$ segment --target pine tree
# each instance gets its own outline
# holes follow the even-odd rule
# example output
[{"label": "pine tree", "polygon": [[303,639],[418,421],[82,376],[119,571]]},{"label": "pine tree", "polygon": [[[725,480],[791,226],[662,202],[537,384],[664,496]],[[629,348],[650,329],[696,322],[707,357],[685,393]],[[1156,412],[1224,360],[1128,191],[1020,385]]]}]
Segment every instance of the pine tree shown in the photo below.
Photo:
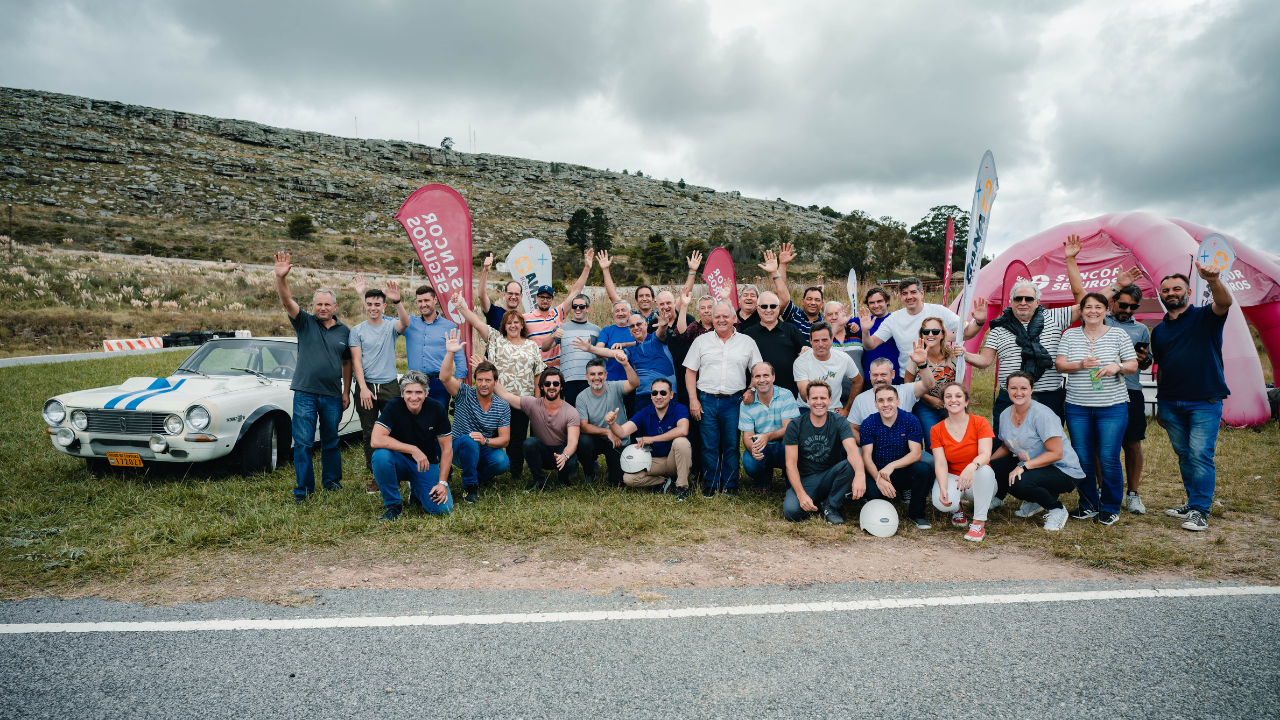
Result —
[{"label": "pine tree", "polygon": [[592,217],[590,212],[584,208],[580,208],[573,213],[566,230],[566,243],[580,252],[586,249],[590,243],[592,226]]},{"label": "pine tree", "polygon": [[613,245],[611,232],[611,223],[603,208],[597,207],[592,210],[591,225],[591,246],[598,251],[609,251]]}]

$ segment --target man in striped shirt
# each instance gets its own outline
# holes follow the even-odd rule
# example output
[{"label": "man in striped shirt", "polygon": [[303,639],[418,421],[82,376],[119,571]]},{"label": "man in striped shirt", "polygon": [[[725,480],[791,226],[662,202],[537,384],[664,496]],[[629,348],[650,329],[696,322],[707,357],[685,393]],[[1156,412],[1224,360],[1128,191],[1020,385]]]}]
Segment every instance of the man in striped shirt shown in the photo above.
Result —
[{"label": "man in striped shirt", "polygon": [[441,368],[441,382],[454,399],[452,437],[454,457],[453,464],[461,469],[466,503],[478,502],[479,481],[489,482],[497,475],[509,471],[510,463],[508,456],[503,450],[510,442],[511,409],[507,402],[493,393],[493,387],[497,377],[497,368],[488,361],[479,362],[474,371],[474,388],[462,383],[454,376],[453,357],[462,347],[459,331],[455,329],[446,336],[445,353]]},{"label": "man in striped shirt", "polygon": [[775,372],[771,363],[761,361],[752,370],[752,387],[755,391],[753,401],[740,409],[738,428],[743,434],[742,468],[759,489],[768,489],[775,469],[785,469],[785,453],[782,441],[788,423],[801,415],[795,397],[788,389],[774,386]]},{"label": "man in striped shirt", "polygon": [[[529,337],[539,345],[544,363],[549,367],[559,367],[560,355],[560,344],[556,343],[555,332],[569,314],[569,299],[554,307],[554,291],[550,285],[541,285],[536,292],[537,310],[524,315]],[[577,296],[585,286],[593,264],[594,252],[588,248],[584,255],[584,269],[568,293],[569,298]]]}]

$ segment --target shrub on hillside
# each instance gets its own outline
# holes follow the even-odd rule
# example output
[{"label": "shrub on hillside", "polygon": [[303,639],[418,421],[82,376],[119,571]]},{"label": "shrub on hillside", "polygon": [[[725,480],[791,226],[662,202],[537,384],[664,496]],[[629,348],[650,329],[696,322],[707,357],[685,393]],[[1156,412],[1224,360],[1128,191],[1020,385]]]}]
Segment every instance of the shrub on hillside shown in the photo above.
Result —
[{"label": "shrub on hillside", "polygon": [[295,214],[290,218],[287,228],[288,236],[295,240],[306,240],[317,231],[310,216],[303,214]]}]

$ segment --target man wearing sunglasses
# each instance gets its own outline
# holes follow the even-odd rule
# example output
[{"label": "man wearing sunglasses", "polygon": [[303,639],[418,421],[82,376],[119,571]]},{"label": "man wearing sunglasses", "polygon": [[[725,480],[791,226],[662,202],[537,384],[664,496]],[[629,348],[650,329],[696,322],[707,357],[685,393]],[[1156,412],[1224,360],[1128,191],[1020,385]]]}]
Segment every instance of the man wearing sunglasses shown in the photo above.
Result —
[{"label": "man wearing sunglasses", "polygon": [[[533,312],[524,314],[529,338],[534,340],[541,348],[544,363],[550,367],[559,367],[561,346],[555,340],[554,334],[569,313],[570,300],[567,300],[554,307],[554,291],[550,285],[541,285],[536,292],[536,308]],[[594,261],[594,252],[588,248],[584,255],[584,268],[569,292],[570,298],[577,296],[584,289]]]},{"label": "man wearing sunglasses", "polygon": [[953,341],[962,337],[966,340],[976,336],[986,322],[987,300],[979,296],[973,300],[972,321],[967,324],[947,307],[925,302],[921,283],[917,278],[907,277],[899,281],[898,290],[903,308],[890,313],[873,333],[866,329],[875,325],[867,307],[859,312],[859,327],[863,329],[864,351],[874,351],[882,344],[891,340],[897,344],[899,354],[897,366],[900,372],[906,365],[911,348],[919,337],[919,331],[925,319],[932,317],[941,318],[948,331],[947,342]]},{"label": "man wearing sunglasses", "polygon": [[789,243],[785,243],[780,246],[776,256],[769,250],[764,251],[765,263],[758,265],[773,278],[777,298],[788,298],[779,315],[783,321],[796,327],[804,339],[806,345],[809,341],[811,324],[822,320],[823,292],[819,286],[812,286],[805,289],[802,298],[802,306],[798,307],[791,302],[787,276],[787,266],[796,256],[793,245]]},{"label": "man wearing sunglasses", "polygon": [[579,338],[589,347],[595,344],[601,331],[599,327],[587,321],[586,316],[590,306],[590,298],[583,293],[572,298],[570,305],[572,313],[570,321],[563,324],[553,335],[561,346],[561,368],[565,375],[566,385],[563,395],[565,402],[574,405],[578,396],[588,385],[586,374],[587,362],[593,358],[589,351],[579,348]]},{"label": "man wearing sunglasses", "polygon": [[501,322],[506,312],[511,311],[522,312],[520,308],[523,296],[523,290],[521,284],[514,280],[508,281],[504,286],[500,305],[491,302],[488,296],[487,283],[490,270],[494,260],[494,256],[491,252],[485,259],[477,288],[477,303],[481,306],[488,325],[492,328],[502,331]]},{"label": "man wearing sunglasses", "polygon": [[495,381],[493,392],[512,406],[528,415],[530,434],[523,442],[524,459],[528,464],[532,479],[525,492],[529,493],[546,489],[545,465],[554,465],[557,470],[557,481],[565,486],[578,464],[576,455],[581,425],[580,417],[575,408],[563,402],[564,375],[559,368],[546,368],[538,380],[541,397],[517,396]]},{"label": "man wearing sunglasses", "polygon": [[754,341],[763,360],[774,366],[776,373],[775,384],[795,394],[798,390],[793,371],[795,360],[809,348],[808,339],[794,324],[782,321],[779,314],[782,305],[777,294],[768,291],[761,293],[757,309],[760,319],[756,324],[745,328],[740,332]]},{"label": "man wearing sunglasses", "polygon": [[[1144,462],[1142,442],[1145,438],[1146,421],[1145,400],[1139,373],[1123,375],[1128,393],[1128,421],[1122,443],[1127,484],[1127,492],[1121,507],[1135,514],[1145,514],[1146,509],[1139,492]],[[1100,294],[1112,298],[1110,313],[1103,319],[1106,325],[1120,328],[1128,334],[1133,343],[1141,371],[1148,370],[1152,364],[1150,353],[1151,333],[1148,327],[1133,318],[1143,299],[1142,289],[1131,282],[1125,285],[1114,283]],[[1082,245],[1080,237],[1072,234],[1064,245],[1068,278],[1077,303],[1081,301],[1086,293],[1083,277],[1078,267],[1077,257]],[[1116,274],[1128,279],[1128,275]]]},{"label": "man wearing sunglasses", "polygon": [[616,422],[618,410],[612,411],[605,417],[610,431],[616,439],[638,434],[636,446],[650,449],[653,462],[649,470],[636,473],[626,473],[623,477],[625,485],[632,487],[651,487],[666,484],[673,473],[676,477],[676,501],[685,501],[689,492],[689,472],[692,464],[691,446],[687,438],[689,429],[688,410],[674,399],[674,385],[663,377],[653,382],[650,392],[652,403],[642,409],[629,421],[620,426]]}]

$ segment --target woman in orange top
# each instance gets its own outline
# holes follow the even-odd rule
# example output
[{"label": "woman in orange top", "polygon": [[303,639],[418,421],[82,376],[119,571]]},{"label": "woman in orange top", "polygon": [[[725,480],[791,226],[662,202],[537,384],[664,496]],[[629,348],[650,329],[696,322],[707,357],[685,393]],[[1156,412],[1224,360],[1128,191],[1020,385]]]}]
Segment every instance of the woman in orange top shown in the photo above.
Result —
[{"label": "woman in orange top", "polygon": [[961,500],[973,501],[973,521],[964,537],[968,540],[978,542],[984,539],[987,514],[997,489],[996,478],[989,464],[991,456],[994,433],[986,418],[968,413],[969,390],[960,383],[950,382],[943,387],[942,398],[948,416],[933,427],[930,436],[935,465],[936,483],[932,492],[933,505],[940,511],[952,513],[952,526],[965,527],[967,519],[961,508]]}]

